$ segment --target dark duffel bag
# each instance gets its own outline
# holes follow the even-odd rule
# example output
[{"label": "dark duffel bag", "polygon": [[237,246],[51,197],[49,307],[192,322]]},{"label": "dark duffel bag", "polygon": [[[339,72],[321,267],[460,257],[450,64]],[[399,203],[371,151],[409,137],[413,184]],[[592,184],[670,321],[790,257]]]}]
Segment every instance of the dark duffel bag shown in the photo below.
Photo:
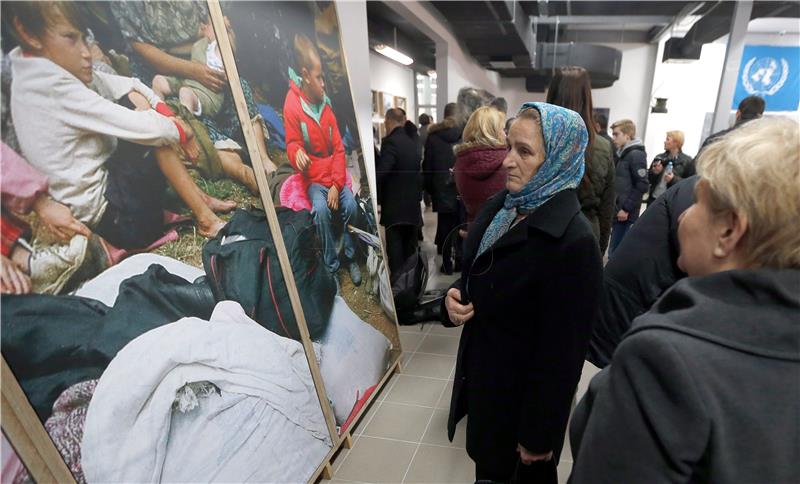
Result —
[{"label": "dark duffel bag", "polygon": [[[203,260],[204,268],[217,301],[230,300],[238,302],[252,319],[278,335],[300,340],[300,334],[275,246],[269,230],[264,212],[260,210],[237,210],[231,219],[215,238],[207,242],[203,249]],[[311,338],[315,340],[323,335],[327,327],[336,292],[334,276],[326,268],[322,260],[321,248],[311,214],[306,210],[296,212],[286,209],[277,209],[279,222]]]},{"label": "dark duffel bag", "polygon": [[391,279],[392,292],[395,304],[395,308],[398,313],[414,309],[418,305],[427,285],[428,273],[427,263],[419,247],[416,252],[404,261],[399,271],[392,274]]}]

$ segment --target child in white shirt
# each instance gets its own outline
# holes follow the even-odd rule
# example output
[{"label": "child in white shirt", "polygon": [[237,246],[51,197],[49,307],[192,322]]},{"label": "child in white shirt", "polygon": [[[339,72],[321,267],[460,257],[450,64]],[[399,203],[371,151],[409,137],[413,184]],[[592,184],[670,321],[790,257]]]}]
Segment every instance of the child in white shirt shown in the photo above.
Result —
[{"label": "child in white shirt", "polygon": [[[178,151],[190,140],[191,131],[152,91],[136,79],[93,72],[91,56],[85,41],[80,16],[75,6],[67,2],[16,2],[12,7],[12,23],[22,45],[11,52],[13,74],[11,108],[21,149],[30,163],[49,177],[52,197],[71,208],[75,216],[112,244],[124,248],[144,248],[163,233],[161,198],[167,180],[193,212],[201,235],[213,237],[224,224],[213,212],[234,209],[235,203],[213,199],[198,188],[182,164]],[[93,81],[101,95],[86,86]]]}]

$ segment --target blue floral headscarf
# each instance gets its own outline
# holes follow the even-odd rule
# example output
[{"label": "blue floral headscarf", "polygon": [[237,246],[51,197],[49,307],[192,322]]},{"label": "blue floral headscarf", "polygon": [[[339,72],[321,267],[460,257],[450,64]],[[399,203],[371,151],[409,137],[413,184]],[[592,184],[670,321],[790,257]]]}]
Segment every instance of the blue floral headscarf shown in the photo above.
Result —
[{"label": "blue floral headscarf", "polygon": [[535,108],[540,114],[545,153],[545,160],[536,173],[518,193],[507,193],[502,210],[497,213],[485,232],[481,241],[477,255],[482,254],[507,232],[518,215],[531,213],[561,191],[578,187],[585,170],[584,155],[588,142],[588,132],[580,115],[574,111],[550,104],[538,102],[530,102],[522,105],[520,111],[529,108]]}]

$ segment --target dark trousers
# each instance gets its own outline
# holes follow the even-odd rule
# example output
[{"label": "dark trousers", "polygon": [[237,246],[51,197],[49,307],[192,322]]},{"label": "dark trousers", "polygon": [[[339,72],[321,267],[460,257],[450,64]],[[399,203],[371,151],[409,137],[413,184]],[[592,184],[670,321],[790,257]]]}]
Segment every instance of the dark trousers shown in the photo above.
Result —
[{"label": "dark trousers", "polygon": [[[452,272],[454,260],[460,261],[461,254],[461,239],[458,234],[460,219],[458,211],[450,213],[438,213],[437,222],[437,230],[435,238],[435,242],[437,246],[437,252],[442,253],[443,263],[443,267],[446,272]],[[460,262],[456,263],[460,266]]]},{"label": "dark trousers", "polygon": [[613,253],[622,241],[625,236],[630,228],[634,223],[630,221],[620,222],[615,220],[612,225],[612,231],[610,237],[610,243],[608,253],[610,259]]},{"label": "dark trousers", "polygon": [[399,224],[386,227],[386,247],[389,269],[393,275],[400,270],[405,260],[415,253],[418,247],[417,226],[408,224]]},{"label": "dark trousers", "polygon": [[548,461],[538,461],[526,466],[517,458],[515,468],[508,469],[508,473],[500,475],[494,472],[490,472],[482,468],[480,465],[476,464],[476,482],[490,482],[518,484],[526,483],[533,484],[557,484],[557,470],[555,458],[553,458]]},{"label": "dark trousers", "polygon": [[[166,187],[166,181],[156,161],[153,148],[119,139],[116,150],[105,163],[108,174],[105,195],[108,204],[103,216],[93,230],[113,245],[125,249],[136,249],[145,248],[160,237],[163,233],[163,198]],[[133,110],[134,106],[125,95],[118,104]]]}]

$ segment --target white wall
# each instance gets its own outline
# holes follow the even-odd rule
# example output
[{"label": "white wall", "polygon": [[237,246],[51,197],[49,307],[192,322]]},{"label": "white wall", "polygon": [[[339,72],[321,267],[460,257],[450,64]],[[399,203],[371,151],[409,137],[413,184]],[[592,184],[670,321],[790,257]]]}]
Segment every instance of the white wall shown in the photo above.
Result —
[{"label": "white wall", "polygon": [[370,192],[375,194],[375,163],[373,147],[371,97],[369,76],[362,74],[370,72],[370,58],[369,60],[366,1],[355,0],[336,3],[343,46],[355,109],[364,159],[370,184]]},{"label": "white wall", "polygon": [[659,46],[653,82],[653,97],[668,97],[667,107],[668,113],[650,113],[644,140],[648,156],[651,160],[657,153],[663,152],[663,142],[668,130],[680,130],[684,132],[685,140],[683,151],[692,156],[696,154],[703,139],[703,128],[707,113],[713,113],[725,56],[726,44],[712,43],[703,46],[700,60],[687,63],[661,63],[664,41]]},{"label": "white wall", "polygon": [[400,65],[373,51],[369,51],[369,77],[370,89],[376,91],[385,92],[395,96],[405,97],[408,103],[406,111],[409,119],[416,120],[415,88],[416,90],[415,76],[413,70],[405,66]]},{"label": "white wall", "polygon": [[484,89],[499,97],[505,97],[509,105],[509,110],[513,112],[524,102],[529,101],[544,100],[544,95],[540,93],[526,93],[524,79],[504,79],[495,72],[483,68],[469,55],[449,28],[445,19],[429,4],[419,1],[387,2],[387,5],[415,25],[436,43],[437,55],[436,69],[438,78],[437,107],[441,113],[446,103],[455,101],[459,90],[463,87],[475,87]]},{"label": "white wall", "polygon": [[637,127],[637,136],[643,137],[647,127],[647,117],[650,105],[650,94],[658,46],[654,44],[622,43],[618,44],[603,44],[621,51],[622,55],[619,78],[611,87],[592,90],[593,106],[597,108],[609,108],[609,126],[615,121],[623,119],[631,119]]},{"label": "white wall", "polygon": [[[703,129],[707,114],[714,111],[724,64],[727,41],[727,35],[716,41],[703,46],[701,57],[698,61],[687,63],[662,63],[660,59],[663,49],[663,41],[659,46],[655,67],[652,97],[668,97],[668,113],[664,114],[653,113],[649,114],[646,134],[644,141],[650,159],[663,150],[663,141],[668,130],[682,130],[686,139],[682,150],[692,156],[696,154],[702,142],[709,133],[704,133]],[[747,33],[745,45],[800,46],[800,35],[791,32],[782,34],[759,31]],[[758,19],[750,22],[749,28],[757,28],[766,19]],[[800,119],[800,112],[780,114]],[[734,121],[735,108],[730,110],[730,124]]]}]

